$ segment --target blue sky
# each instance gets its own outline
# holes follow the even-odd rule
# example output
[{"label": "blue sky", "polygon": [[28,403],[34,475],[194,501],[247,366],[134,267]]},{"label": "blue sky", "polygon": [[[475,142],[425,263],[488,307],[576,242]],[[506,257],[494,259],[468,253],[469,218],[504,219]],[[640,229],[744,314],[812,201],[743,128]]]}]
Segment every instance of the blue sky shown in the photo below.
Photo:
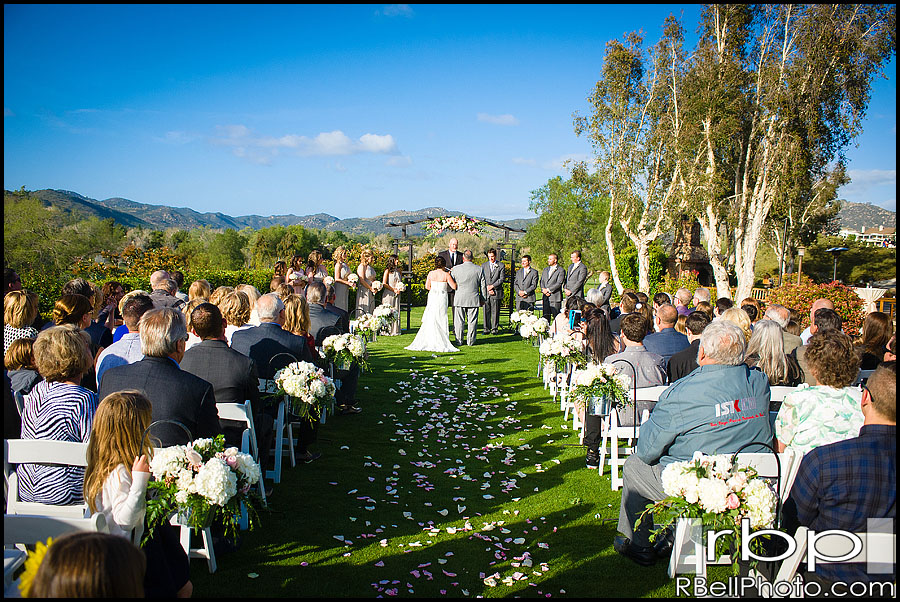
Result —
[{"label": "blue sky", "polygon": [[[4,188],[68,189],[99,200],[114,197],[236,215],[260,215],[328,213],[340,218],[374,216],[397,210],[437,206],[495,219],[529,218],[530,193],[564,170],[563,161],[590,157],[590,144],[574,135],[572,112],[589,113],[586,97],[599,76],[606,42],[642,28],[646,47],[656,41],[666,15],[679,15],[691,36],[701,12],[697,5],[502,6],[365,5],[343,6],[152,6],[4,5]],[[841,191],[843,198],[896,210],[896,69],[892,61],[888,80],[877,81],[858,147],[849,149],[851,184]]]}]

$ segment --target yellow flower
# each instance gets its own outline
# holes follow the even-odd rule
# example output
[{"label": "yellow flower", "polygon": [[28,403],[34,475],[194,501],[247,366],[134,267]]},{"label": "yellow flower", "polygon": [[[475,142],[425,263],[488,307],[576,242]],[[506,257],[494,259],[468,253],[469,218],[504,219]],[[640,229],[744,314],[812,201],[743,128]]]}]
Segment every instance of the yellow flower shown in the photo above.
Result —
[{"label": "yellow flower", "polygon": [[52,538],[48,538],[46,544],[42,542],[36,542],[34,551],[28,551],[26,560],[24,564],[24,572],[22,573],[18,587],[22,597],[28,597],[32,582],[46,554],[49,547],[52,543]]}]

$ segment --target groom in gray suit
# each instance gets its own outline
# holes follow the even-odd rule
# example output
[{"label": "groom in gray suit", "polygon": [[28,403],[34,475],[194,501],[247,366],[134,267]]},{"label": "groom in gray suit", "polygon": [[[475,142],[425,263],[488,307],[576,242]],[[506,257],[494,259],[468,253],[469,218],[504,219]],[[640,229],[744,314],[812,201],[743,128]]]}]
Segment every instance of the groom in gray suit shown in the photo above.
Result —
[{"label": "groom in gray suit", "polygon": [[479,308],[487,294],[485,279],[481,268],[473,263],[473,253],[467,249],[463,254],[463,263],[452,268],[451,274],[458,285],[454,297],[454,325],[456,344],[461,346],[465,327],[467,330],[466,344],[470,346],[475,345]]}]

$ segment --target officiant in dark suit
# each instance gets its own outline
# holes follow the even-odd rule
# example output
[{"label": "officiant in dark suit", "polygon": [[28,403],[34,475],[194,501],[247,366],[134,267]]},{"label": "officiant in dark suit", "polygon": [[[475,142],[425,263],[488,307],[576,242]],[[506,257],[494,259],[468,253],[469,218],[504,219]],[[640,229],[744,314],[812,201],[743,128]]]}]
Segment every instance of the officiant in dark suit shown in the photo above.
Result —
[{"label": "officiant in dark suit", "polygon": [[[463,263],[463,253],[458,250],[458,240],[455,238],[451,238],[448,244],[448,250],[442,251],[438,253],[438,257],[442,257],[445,262],[445,267],[449,272],[454,267]],[[455,292],[452,289],[448,291],[448,307],[454,307],[454,296]],[[449,323],[451,334],[454,330],[453,321],[453,313],[451,310],[450,315]]]},{"label": "officiant in dark suit", "polygon": [[561,310],[562,298],[562,290],[565,279],[564,271],[557,265],[558,257],[554,252],[548,255],[548,265],[544,269],[541,276],[540,283],[542,294],[542,303],[543,317],[551,322]]},{"label": "officiant in dark suit", "polygon": [[487,291],[484,307],[484,334],[498,334],[499,314],[504,299],[503,286],[505,278],[505,269],[502,263],[498,262],[496,249],[492,248],[487,251],[488,261],[481,265]]}]

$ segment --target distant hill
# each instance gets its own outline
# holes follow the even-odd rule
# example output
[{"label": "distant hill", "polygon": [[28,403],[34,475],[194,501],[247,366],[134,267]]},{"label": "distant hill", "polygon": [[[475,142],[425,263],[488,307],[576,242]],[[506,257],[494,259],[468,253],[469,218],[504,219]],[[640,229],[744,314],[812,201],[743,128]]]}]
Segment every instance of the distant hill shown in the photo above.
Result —
[{"label": "distant hill", "polygon": [[853,203],[844,203],[844,205],[838,214],[840,227],[861,231],[866,228],[876,228],[880,226],[896,228],[896,213],[871,204]]},{"label": "distant hill", "polygon": [[[461,212],[432,207],[411,211],[401,210],[370,218],[355,218],[341,219],[325,213],[301,216],[291,214],[271,216],[249,215],[235,217],[220,213],[201,213],[191,209],[141,203],[118,197],[102,200],[91,199],[72,191],[44,189],[29,193],[43,202],[79,219],[95,216],[101,219],[114,219],[117,223],[129,227],[141,227],[161,230],[169,228],[188,229],[200,227],[210,227],[214,229],[232,228],[238,230],[248,227],[256,229],[278,225],[286,226],[299,224],[305,227],[344,232],[350,234],[400,234],[400,229],[395,227],[389,228],[386,224],[421,220],[442,215],[460,215]],[[535,219],[520,219],[506,222],[495,220],[490,221],[519,229],[526,229]],[[406,231],[411,236],[421,235],[424,231],[420,225],[412,225]],[[518,233],[513,234],[514,239],[522,235]]]}]

